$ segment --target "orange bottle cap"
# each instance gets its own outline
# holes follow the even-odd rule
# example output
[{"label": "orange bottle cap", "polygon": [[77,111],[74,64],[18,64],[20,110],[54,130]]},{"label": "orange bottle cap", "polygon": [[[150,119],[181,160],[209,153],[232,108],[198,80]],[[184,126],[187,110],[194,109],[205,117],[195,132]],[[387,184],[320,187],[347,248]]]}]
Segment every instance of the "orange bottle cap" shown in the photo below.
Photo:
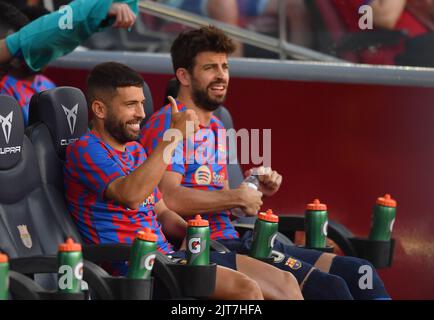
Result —
[{"label": "orange bottle cap", "polygon": [[379,205],[383,205],[381,206],[396,208],[397,204],[397,202],[393,199],[392,198],[390,194],[387,194],[383,196],[385,197],[378,197],[376,203]]},{"label": "orange bottle cap", "polygon": [[269,209],[264,213],[265,212],[260,212],[258,215],[258,219],[265,221],[277,223],[279,221],[279,217],[276,215],[272,213],[274,212],[270,209]]},{"label": "orange bottle cap", "polygon": [[61,252],[70,252],[81,251],[82,249],[81,244],[77,243],[75,243],[73,239],[69,237],[65,242],[59,245],[58,250]]},{"label": "orange bottle cap", "polygon": [[325,211],[327,210],[327,206],[326,204],[322,204],[319,199],[315,199],[314,201],[306,206],[306,210],[315,211]]},{"label": "orange bottle cap", "polygon": [[144,228],[144,230],[137,233],[137,238],[144,241],[155,242],[157,242],[158,238],[158,236],[153,232],[155,231],[149,228]]},{"label": "orange bottle cap", "polygon": [[5,254],[0,253],[0,263],[7,263],[8,261],[8,256]]},{"label": "orange bottle cap", "polygon": [[191,227],[205,227],[209,226],[209,224],[208,220],[204,219],[199,215],[196,215],[195,218],[188,221],[188,226]]}]

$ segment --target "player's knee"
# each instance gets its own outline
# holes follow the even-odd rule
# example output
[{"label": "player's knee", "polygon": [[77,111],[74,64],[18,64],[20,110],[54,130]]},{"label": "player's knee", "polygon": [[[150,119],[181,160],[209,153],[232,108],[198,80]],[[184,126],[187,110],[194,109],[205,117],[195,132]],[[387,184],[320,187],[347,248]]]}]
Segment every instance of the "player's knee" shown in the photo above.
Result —
[{"label": "player's knee", "polygon": [[352,297],[350,291],[346,282],[344,279],[338,276],[329,274],[327,278],[328,287],[329,299],[338,300],[343,300],[352,299]]},{"label": "player's knee", "polygon": [[247,300],[260,300],[264,299],[263,296],[261,289],[257,282],[250,278],[246,276],[239,278],[236,284],[235,282],[235,289],[239,292],[240,298],[238,299]]},{"label": "player's knee", "polygon": [[280,294],[283,300],[302,300],[304,299],[301,292],[299,285],[295,277],[291,273],[282,271],[282,277],[283,281],[279,287],[279,289],[281,292]]},{"label": "player's knee", "polygon": [[375,268],[372,264],[372,263],[365,259],[355,257],[343,256],[336,256],[333,260],[333,264],[338,264],[343,268],[347,269],[348,271],[359,272],[360,272],[362,268],[369,268],[375,272]]}]

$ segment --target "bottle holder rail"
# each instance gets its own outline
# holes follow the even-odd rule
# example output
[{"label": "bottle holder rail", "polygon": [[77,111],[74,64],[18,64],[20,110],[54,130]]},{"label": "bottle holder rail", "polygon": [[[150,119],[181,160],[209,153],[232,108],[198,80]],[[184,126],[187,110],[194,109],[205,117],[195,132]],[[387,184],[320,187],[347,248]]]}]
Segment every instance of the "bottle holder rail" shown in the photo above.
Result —
[{"label": "bottle holder rail", "polygon": [[111,288],[115,296],[114,298],[117,300],[151,300],[153,292],[153,278],[145,279],[131,279],[124,277],[118,277],[116,278],[109,278],[108,281]]},{"label": "bottle holder rail", "polygon": [[215,289],[216,275],[216,263],[212,263],[208,265],[194,265],[176,264],[172,264],[168,265],[168,267],[178,281],[181,290],[183,295],[188,297],[203,298],[208,297],[213,294]]},{"label": "bottle holder rail", "polygon": [[391,239],[390,241],[384,241],[372,240],[365,238],[354,237],[349,239],[354,248],[356,252],[358,257],[365,259],[369,261],[377,268],[383,268],[390,267],[393,261],[395,245],[395,239]]},{"label": "bottle holder rail", "polygon": [[38,292],[40,299],[45,300],[86,300],[87,298],[87,293],[85,292],[74,293],[56,292],[49,292],[45,291],[43,292]]}]

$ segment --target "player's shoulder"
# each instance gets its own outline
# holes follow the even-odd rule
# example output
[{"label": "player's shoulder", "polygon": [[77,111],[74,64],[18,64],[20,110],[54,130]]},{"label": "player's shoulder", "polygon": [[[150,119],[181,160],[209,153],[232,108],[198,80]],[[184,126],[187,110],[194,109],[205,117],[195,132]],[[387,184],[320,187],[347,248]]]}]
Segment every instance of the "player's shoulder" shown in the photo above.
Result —
[{"label": "player's shoulder", "polygon": [[211,119],[211,123],[218,127],[219,128],[224,129],[225,127],[223,123],[219,118],[214,115],[212,115]]},{"label": "player's shoulder", "polygon": [[101,146],[101,140],[94,132],[90,131],[83,135],[74,142],[67,146],[67,153],[76,150],[82,152],[98,148]]},{"label": "player's shoulder", "polygon": [[53,81],[51,80],[47,77],[41,74],[40,74],[35,77],[35,84],[36,82],[38,86],[41,86],[45,88],[43,89],[49,89],[54,88],[56,87]]},{"label": "player's shoulder", "polygon": [[2,91],[14,86],[17,82],[17,79],[10,75],[6,74],[0,80],[0,91]]},{"label": "player's shoulder", "polygon": [[163,120],[171,116],[171,110],[170,105],[165,105],[157,111],[151,115],[149,119],[146,124],[147,128],[148,126],[149,128],[150,124],[154,123],[159,120]]},{"label": "player's shoulder", "polygon": [[128,151],[132,153],[141,155],[145,157],[147,157],[147,155],[145,149],[142,144],[137,141],[131,141],[133,142],[129,142],[126,147]]}]

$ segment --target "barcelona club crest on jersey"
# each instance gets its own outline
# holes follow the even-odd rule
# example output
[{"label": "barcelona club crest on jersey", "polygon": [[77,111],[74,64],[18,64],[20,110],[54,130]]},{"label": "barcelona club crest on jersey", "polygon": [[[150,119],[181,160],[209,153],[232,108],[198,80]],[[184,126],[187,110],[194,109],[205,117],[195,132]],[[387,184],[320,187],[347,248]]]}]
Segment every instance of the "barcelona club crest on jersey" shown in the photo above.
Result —
[{"label": "barcelona club crest on jersey", "polygon": [[212,177],[211,174],[210,170],[207,166],[203,165],[202,165],[195,171],[194,178],[197,184],[200,185],[209,185],[211,182]]},{"label": "barcelona club crest on jersey", "polygon": [[147,197],[147,198],[142,204],[143,207],[145,207],[149,205],[154,205],[155,203],[155,196],[153,192],[151,195]]},{"label": "barcelona club crest on jersey", "polygon": [[29,249],[32,247],[32,239],[30,234],[27,228],[27,225],[18,225],[17,227],[19,231],[21,239],[25,247]]},{"label": "barcelona club crest on jersey", "polygon": [[302,265],[300,261],[292,258],[287,258],[289,259],[285,262],[285,266],[286,265],[291,268],[291,269],[296,270],[300,269]]}]

